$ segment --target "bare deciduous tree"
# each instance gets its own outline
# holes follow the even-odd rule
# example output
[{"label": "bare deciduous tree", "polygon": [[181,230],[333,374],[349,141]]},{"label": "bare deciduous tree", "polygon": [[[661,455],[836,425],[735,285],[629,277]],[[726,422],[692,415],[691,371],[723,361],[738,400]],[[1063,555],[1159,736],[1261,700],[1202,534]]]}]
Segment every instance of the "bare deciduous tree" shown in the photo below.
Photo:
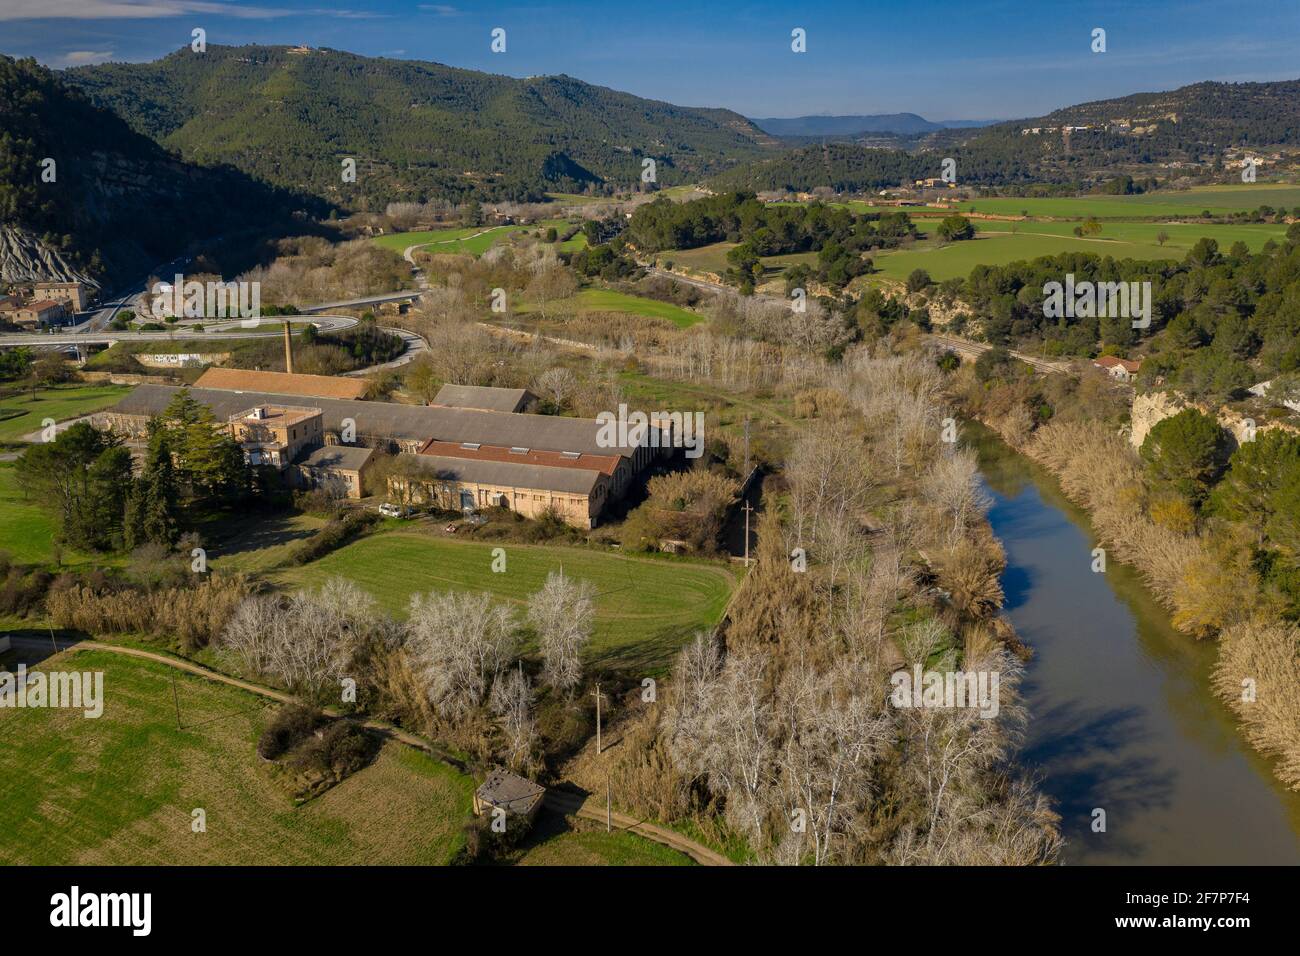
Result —
[{"label": "bare deciduous tree", "polygon": [[430,591],[427,595],[413,595],[406,627],[406,649],[418,672],[426,683],[429,699],[438,715],[453,721],[464,720],[484,703],[489,689],[499,673],[512,660],[517,643],[514,617],[510,609],[493,601],[491,595],[482,593]]},{"label": "bare deciduous tree", "polygon": [[559,572],[550,572],[542,588],[529,597],[527,618],[538,634],[540,650],[543,660],[543,681],[557,690],[569,693],[580,683],[582,675],[581,653],[591,639],[594,621],[594,606],[591,587],[587,581],[574,581]]},{"label": "bare deciduous tree", "polygon": [[504,740],[501,759],[510,769],[521,772],[528,770],[532,763],[537,740],[537,733],[533,710],[535,696],[531,682],[521,669],[507,671],[494,682],[490,697],[490,707],[497,716]]}]

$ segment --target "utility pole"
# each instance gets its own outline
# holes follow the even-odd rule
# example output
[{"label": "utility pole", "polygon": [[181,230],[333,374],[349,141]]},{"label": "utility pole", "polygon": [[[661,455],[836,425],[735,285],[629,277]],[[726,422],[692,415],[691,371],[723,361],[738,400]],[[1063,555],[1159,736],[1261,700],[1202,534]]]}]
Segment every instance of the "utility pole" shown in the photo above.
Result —
[{"label": "utility pole", "polygon": [[600,685],[597,683],[594,695],[596,699],[597,719],[597,752],[598,756],[602,752],[601,729],[601,702]]},{"label": "utility pole", "polygon": [[749,565],[750,537],[750,514],[753,510],[752,506],[748,500],[746,500],[743,509],[745,516],[744,543],[744,565],[747,569]]}]

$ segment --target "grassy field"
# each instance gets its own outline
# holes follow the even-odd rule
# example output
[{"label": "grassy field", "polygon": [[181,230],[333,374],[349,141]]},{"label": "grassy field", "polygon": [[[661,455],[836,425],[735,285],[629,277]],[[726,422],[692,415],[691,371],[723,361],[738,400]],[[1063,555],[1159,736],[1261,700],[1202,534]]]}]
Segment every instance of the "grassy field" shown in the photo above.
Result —
[{"label": "grassy field", "polygon": [[[567,220],[558,219],[544,221],[528,226],[473,227],[389,234],[374,238],[373,242],[385,248],[400,252],[413,245],[421,245],[424,251],[436,253],[456,253],[480,255],[497,243],[511,235],[541,230],[543,234],[548,227],[554,227],[561,232],[571,224]],[[559,245],[559,250],[568,252],[586,247],[586,236],[580,233]]]},{"label": "grassy field", "polygon": [[[59,656],[60,668],[104,672],[104,716],[87,720],[80,711],[49,709],[4,710],[0,747],[0,865],[445,864],[461,847],[474,781],[409,747],[388,743],[371,764],[321,796],[297,808],[255,753],[255,743],[270,713],[267,702],[246,692],[175,671],[162,665],[92,650]],[[192,811],[205,810],[207,832],[191,832]],[[175,676],[184,729],[177,729],[171,679]]]},{"label": "grassy field", "polygon": [[478,226],[426,231],[395,233],[377,237],[370,241],[400,253],[410,246],[435,242],[439,245],[428,248],[441,252],[467,252],[477,255],[482,253],[503,235],[515,227],[501,226],[491,227]]},{"label": "grassy field", "polygon": [[266,571],[282,563],[304,541],[326,524],[325,519],[306,514],[285,515],[279,514],[271,516],[253,515],[242,518],[221,517],[208,526],[200,528],[212,568],[222,572],[256,573]]},{"label": "grassy field", "polygon": [[725,256],[737,243],[719,242],[692,249],[666,251],[655,256],[657,263],[662,266],[668,262],[673,262],[676,267],[681,267],[698,272],[706,272],[721,275],[729,266]]},{"label": "grassy field", "polygon": [[25,500],[16,484],[14,464],[0,461],[0,551],[5,551],[16,561],[22,563],[44,563],[51,560],[54,524],[48,513]]},{"label": "grassy field", "polygon": [[1217,216],[1237,211],[1252,211],[1261,205],[1293,207],[1300,204],[1300,186],[1257,183],[1200,187],[1178,192],[1157,192],[1132,196],[1100,196],[1049,198],[983,198],[958,206],[964,211],[974,210],[991,214],[1018,215],[1024,212],[1036,217],[1071,217],[1126,218],[1195,215],[1206,209]]},{"label": "grassy field", "polygon": [[551,303],[550,308],[562,313],[582,314],[592,312],[626,313],[664,319],[684,329],[704,320],[703,316],[682,307],[652,299],[605,289],[585,289],[570,298]]},{"label": "grassy field", "polygon": [[[411,595],[432,590],[485,590],[522,608],[528,596],[540,588],[549,572],[562,569],[567,576],[590,582],[596,595],[596,631],[586,654],[590,664],[634,670],[640,673],[660,673],[668,667],[675,652],[695,634],[717,622],[737,581],[736,573],[722,564],[630,557],[586,549],[458,540],[408,530],[365,537],[307,566],[277,571],[272,579],[286,587],[317,586],[335,574],[350,579],[395,614],[405,615]],[[491,572],[492,550],[499,545],[506,550],[507,572]]]},{"label": "grassy field", "polygon": [[63,385],[37,390],[35,400],[27,392],[0,399],[0,442],[18,441],[25,435],[40,430],[44,419],[51,418],[57,422],[85,415],[113,405],[130,391],[130,386],[102,385]]},{"label": "grassy field", "polygon": [[695,865],[692,859],[676,851],[630,832],[585,830],[559,834],[527,849],[516,863],[522,866],[690,866]]},{"label": "grassy field", "polygon": [[[1223,225],[1205,224],[1104,222],[1101,234],[1087,239],[1072,236],[1073,222],[1033,222],[977,221],[977,239],[941,246],[928,238],[909,249],[875,253],[873,263],[884,277],[901,280],[916,268],[925,268],[935,280],[967,276],[975,265],[1002,265],[1013,261],[1071,252],[1147,260],[1181,260],[1201,237],[1214,238],[1225,251],[1238,240],[1257,251],[1269,238],[1282,239],[1287,227],[1280,225]],[[1156,240],[1156,235],[1163,231],[1170,237],[1162,247]]]}]

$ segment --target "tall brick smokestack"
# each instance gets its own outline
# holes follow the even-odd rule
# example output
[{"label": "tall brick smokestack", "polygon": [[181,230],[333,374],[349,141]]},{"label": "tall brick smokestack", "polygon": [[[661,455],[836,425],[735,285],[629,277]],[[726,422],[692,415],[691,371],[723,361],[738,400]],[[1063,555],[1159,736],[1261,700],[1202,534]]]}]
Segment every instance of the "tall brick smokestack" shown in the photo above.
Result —
[{"label": "tall brick smokestack", "polygon": [[286,320],[283,325],[284,337],[285,364],[287,373],[293,373],[293,362],[290,323]]}]

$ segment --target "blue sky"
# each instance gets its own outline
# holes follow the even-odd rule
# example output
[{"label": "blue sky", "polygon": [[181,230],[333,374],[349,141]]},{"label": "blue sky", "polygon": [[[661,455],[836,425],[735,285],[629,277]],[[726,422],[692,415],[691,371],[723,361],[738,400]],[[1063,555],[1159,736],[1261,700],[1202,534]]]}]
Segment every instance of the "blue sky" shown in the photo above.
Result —
[{"label": "blue sky", "polygon": [[[1142,91],[1169,89],[1200,80],[1269,80],[1300,77],[1300,0],[1091,0],[967,0],[855,0],[851,2],[679,2],[675,0],[617,0],[532,4],[396,0],[176,0],[0,0],[0,53],[35,57],[53,67],[108,60],[149,60],[188,44],[193,27],[204,27],[210,43],[303,43],[374,55],[426,60],[517,76],[566,73],[587,81],[682,105],[727,107],[751,116],[912,111],[932,119],[1013,118],[1042,114],[1063,105]],[[493,27],[506,29],[507,52],[493,55],[489,47]],[[807,53],[792,53],[789,34],[798,26],[807,32]],[[1091,33],[1096,26],[1106,30],[1107,53],[1091,53]]]}]

